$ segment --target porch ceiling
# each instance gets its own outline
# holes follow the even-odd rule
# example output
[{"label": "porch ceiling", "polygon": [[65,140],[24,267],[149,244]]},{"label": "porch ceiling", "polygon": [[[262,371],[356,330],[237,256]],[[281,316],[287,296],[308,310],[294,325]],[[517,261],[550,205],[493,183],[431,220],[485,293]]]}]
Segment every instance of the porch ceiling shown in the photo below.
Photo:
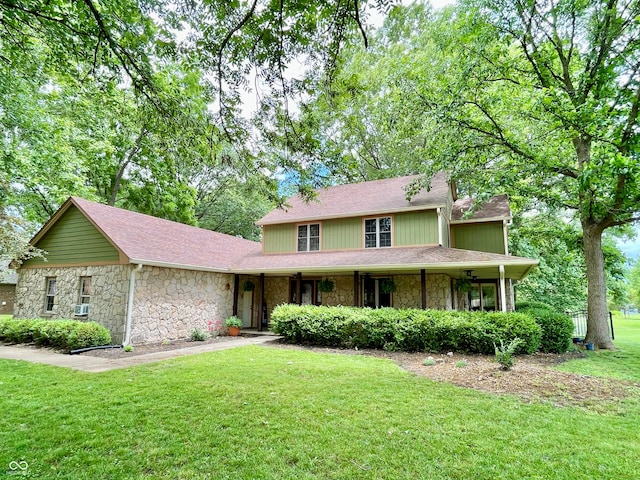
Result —
[{"label": "porch ceiling", "polygon": [[434,246],[418,247],[370,249],[330,252],[319,252],[280,254],[250,254],[239,261],[232,269],[234,273],[243,274],[290,275],[299,272],[307,275],[350,274],[354,272],[377,274],[390,273],[399,274],[407,273],[416,274],[422,269],[429,273],[440,273],[447,274],[455,278],[465,276],[465,270],[472,270],[471,274],[479,279],[498,277],[500,264],[505,267],[505,277],[519,280],[525,277],[539,262],[535,259]]}]

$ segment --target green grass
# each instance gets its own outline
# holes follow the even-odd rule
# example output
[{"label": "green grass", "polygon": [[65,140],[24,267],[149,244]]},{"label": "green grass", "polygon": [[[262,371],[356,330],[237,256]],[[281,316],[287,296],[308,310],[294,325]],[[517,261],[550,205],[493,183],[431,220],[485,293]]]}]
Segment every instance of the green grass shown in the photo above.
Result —
[{"label": "green grass", "polygon": [[640,403],[633,399],[603,414],[572,408],[557,408],[544,404],[526,404],[511,397],[494,396],[430,381],[403,371],[388,360],[359,356],[326,355],[308,352],[264,347],[247,347],[176,359],[97,375],[17,361],[0,361],[0,477],[14,460],[28,462],[27,477],[42,479],[206,479],[522,479],[635,479],[640,458],[640,444],[637,440]]},{"label": "green grass", "polygon": [[640,314],[625,316],[615,315],[613,319],[614,325],[616,351],[609,351],[585,352],[585,358],[568,362],[560,366],[560,370],[595,376],[614,378],[639,383],[640,379]]}]

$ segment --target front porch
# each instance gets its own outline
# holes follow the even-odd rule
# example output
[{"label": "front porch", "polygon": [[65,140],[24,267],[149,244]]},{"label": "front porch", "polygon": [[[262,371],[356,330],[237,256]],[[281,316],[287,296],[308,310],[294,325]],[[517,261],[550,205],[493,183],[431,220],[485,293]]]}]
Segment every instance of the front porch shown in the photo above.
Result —
[{"label": "front porch", "polygon": [[[243,328],[253,328],[258,331],[267,330],[271,312],[276,305],[288,303],[333,306],[341,305],[376,308],[384,307],[450,310],[486,310],[513,311],[513,284],[510,278],[499,277],[500,271],[496,268],[496,278],[469,279],[470,290],[458,291],[456,278],[446,273],[428,273],[425,268],[415,272],[364,272],[355,271],[350,274],[338,273],[331,275],[298,272],[293,275],[235,275],[235,287],[233,313],[243,320]],[[335,287],[330,291],[322,291],[321,282],[329,278]]]}]

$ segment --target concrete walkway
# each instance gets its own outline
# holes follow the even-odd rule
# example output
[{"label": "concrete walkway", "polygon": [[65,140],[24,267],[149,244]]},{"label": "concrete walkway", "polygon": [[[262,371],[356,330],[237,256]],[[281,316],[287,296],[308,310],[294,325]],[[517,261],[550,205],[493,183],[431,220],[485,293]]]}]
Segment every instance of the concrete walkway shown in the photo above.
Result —
[{"label": "concrete walkway", "polygon": [[223,350],[242,346],[263,344],[276,341],[282,337],[271,335],[253,337],[245,337],[235,340],[216,343],[212,343],[191,347],[162,351],[141,355],[137,355],[126,358],[118,358],[114,359],[98,357],[87,355],[73,355],[54,352],[50,350],[23,346],[19,347],[9,346],[0,346],[0,358],[15,360],[21,360],[34,363],[39,363],[69,368],[82,371],[95,373],[124,368],[147,363],[155,362],[171,358],[213,351]]}]

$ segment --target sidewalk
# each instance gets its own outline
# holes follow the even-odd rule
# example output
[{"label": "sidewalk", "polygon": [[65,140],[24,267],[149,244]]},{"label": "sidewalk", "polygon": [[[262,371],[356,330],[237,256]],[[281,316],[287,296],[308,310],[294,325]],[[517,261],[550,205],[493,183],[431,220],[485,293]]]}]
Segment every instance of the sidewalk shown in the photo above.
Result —
[{"label": "sidewalk", "polygon": [[276,341],[282,337],[271,335],[245,338],[232,341],[217,343],[157,352],[125,358],[112,359],[85,355],[73,355],[58,353],[49,350],[32,347],[26,347],[0,346],[0,359],[21,360],[34,363],[39,363],[69,368],[82,371],[95,373],[124,368],[147,363],[155,362],[171,358],[250,345],[258,345]]}]

